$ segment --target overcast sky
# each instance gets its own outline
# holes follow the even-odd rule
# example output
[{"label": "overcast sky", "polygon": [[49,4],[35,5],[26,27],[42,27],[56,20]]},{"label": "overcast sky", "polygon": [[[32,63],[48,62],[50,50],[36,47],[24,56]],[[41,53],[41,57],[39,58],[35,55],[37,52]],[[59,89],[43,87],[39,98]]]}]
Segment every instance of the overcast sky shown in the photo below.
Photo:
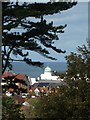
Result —
[{"label": "overcast sky", "polygon": [[[67,27],[65,29],[65,33],[59,35],[59,39],[60,40],[56,41],[55,46],[57,46],[57,48],[59,48],[63,50],[66,50],[66,53],[64,54],[59,54],[55,52],[51,51],[53,50],[48,50],[50,51],[52,56],[57,58],[58,60],[57,59],[58,63],[60,60],[60,62],[65,61],[65,56],[69,54],[71,53],[69,52],[76,52],[76,50],[78,46],[83,46],[81,45],[86,44],[86,40],[88,37],[88,2],[79,2],[77,5],[68,10],[60,12],[62,13],[60,14],[58,14],[46,16],[44,18],[49,22],[53,21],[55,25],[62,25],[67,24]],[[50,61],[50,60],[44,58],[36,53],[33,54],[31,51],[30,56],[30,58],[34,59],[33,60]],[[42,2],[50,1],[48,0],[37,0],[37,2],[44,1]],[[26,1],[34,2],[36,0],[25,0]],[[85,1],[83,0],[78,0],[81,1]],[[25,1],[23,0],[21,0],[21,1]],[[89,0],[85,0],[87,1]]]},{"label": "overcast sky", "polygon": [[[61,48],[62,50],[66,50],[66,53],[64,54],[59,54],[50,50],[48,51],[51,51],[51,55],[55,57],[61,62],[61,61],[65,61],[65,58],[64,57],[69,54],[71,53],[69,52],[76,52],[76,50],[78,46],[83,46],[81,45],[86,44],[86,40],[88,37],[88,4],[87,2],[85,3],[81,2],[77,4],[77,5],[70,9],[65,11],[61,12],[61,14],[56,14],[51,16],[47,16],[44,18],[47,18],[48,22],[52,21],[53,20],[55,25],[62,25],[67,24],[67,27],[65,29],[65,33],[59,35],[60,40],[58,41],[56,41],[55,46],[56,44],[57,48]],[[49,60],[36,55],[31,53],[31,57],[35,59],[33,60],[36,60],[49,61]]]}]

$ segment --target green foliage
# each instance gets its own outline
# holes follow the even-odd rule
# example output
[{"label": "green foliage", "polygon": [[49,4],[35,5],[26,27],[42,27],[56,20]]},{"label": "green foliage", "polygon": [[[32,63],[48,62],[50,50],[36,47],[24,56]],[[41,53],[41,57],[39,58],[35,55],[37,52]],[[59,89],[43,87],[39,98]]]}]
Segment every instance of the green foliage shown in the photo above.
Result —
[{"label": "green foliage", "polygon": [[31,119],[32,120],[37,119],[36,110],[35,109],[35,105],[38,104],[38,100],[40,99],[34,98],[27,98],[27,100],[30,105],[27,109],[23,111],[24,115],[25,113],[26,119]]},{"label": "green foliage", "polygon": [[25,118],[23,114],[22,114],[18,105],[17,107],[14,101],[11,97],[3,97],[2,100],[2,120],[25,120]]},{"label": "green foliage", "polygon": [[90,118],[90,96],[89,98],[90,94],[90,84],[87,84],[85,81],[81,80],[82,81],[78,81],[76,86],[74,85],[69,86],[71,85],[68,86],[70,87],[62,87],[58,89],[55,90],[58,91],[54,93],[54,92],[49,94],[48,96],[44,96],[39,100],[38,101],[35,105],[35,113],[37,118],[47,119],[45,118],[60,120],[89,120]]},{"label": "green foliage", "polygon": [[60,119],[65,119],[67,115],[66,114],[66,109],[67,107],[66,102],[63,96],[61,97],[58,96],[61,94],[51,93],[50,95],[42,97],[35,108],[38,112],[37,113],[38,118],[47,118],[51,119],[49,118],[57,119],[62,118]]},{"label": "green foliage", "polygon": [[66,58],[68,66],[68,71],[67,69],[68,76],[72,76],[70,77],[74,76],[72,77],[77,77],[77,75],[78,73],[80,77],[84,78],[85,76],[89,78],[90,80],[90,72],[89,74],[90,68],[90,51],[89,51],[87,46],[83,45],[83,47],[78,47],[78,54],[74,53],[69,54],[71,55],[66,56]]},{"label": "green foliage", "polygon": [[[78,47],[79,53],[75,54],[76,53],[71,53],[68,57],[67,55],[67,60],[68,68],[67,73],[64,77],[66,78],[64,78],[67,84],[67,86],[61,86],[60,88],[56,88],[50,92],[48,96],[44,96],[39,100],[38,101],[36,105],[35,104],[35,109],[37,118],[38,118],[46,119],[47,118],[59,120],[89,120],[90,118],[90,82],[89,71],[85,68],[89,67],[90,63],[89,61],[90,57],[90,53],[86,46],[81,47],[83,48],[79,47],[79,49]],[[88,80],[87,82],[87,78],[88,76]]]}]

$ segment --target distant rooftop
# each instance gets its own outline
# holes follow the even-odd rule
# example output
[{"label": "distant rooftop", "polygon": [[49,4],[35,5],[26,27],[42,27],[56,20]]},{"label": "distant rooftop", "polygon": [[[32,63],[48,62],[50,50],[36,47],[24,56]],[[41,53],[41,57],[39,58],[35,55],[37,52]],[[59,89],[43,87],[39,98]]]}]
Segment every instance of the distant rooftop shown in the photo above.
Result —
[{"label": "distant rooftop", "polygon": [[52,71],[50,67],[48,66],[47,66],[44,71],[47,72],[51,72]]},{"label": "distant rooftop", "polygon": [[37,87],[44,87],[42,86],[48,87],[46,86],[50,87],[53,87],[65,85],[66,87],[66,82],[62,81],[57,80],[59,81],[54,80],[56,81],[48,81],[42,80],[44,81],[39,81],[38,83],[34,83],[34,85],[32,86]]}]

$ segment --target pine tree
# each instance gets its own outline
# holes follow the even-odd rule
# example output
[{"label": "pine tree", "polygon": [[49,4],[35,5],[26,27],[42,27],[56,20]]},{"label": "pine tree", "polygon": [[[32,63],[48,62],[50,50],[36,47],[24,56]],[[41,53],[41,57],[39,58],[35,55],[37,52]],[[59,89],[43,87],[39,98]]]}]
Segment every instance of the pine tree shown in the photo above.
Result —
[{"label": "pine tree", "polygon": [[[65,50],[63,50],[56,48],[57,47],[53,45],[55,40],[59,40],[58,33],[64,33],[64,29],[67,25],[66,24],[64,25],[54,26],[52,20],[49,24],[45,19],[44,16],[48,15],[52,15],[71,8],[78,3],[76,2],[56,2],[50,3],[52,2],[44,3],[26,3],[26,2],[21,4],[17,2],[16,3],[12,3],[6,2],[7,3],[2,3],[2,44],[2,68],[3,68],[2,72],[3,74],[7,67],[12,70],[12,66],[11,62],[14,61],[24,61],[28,64],[37,65],[37,66],[41,66],[44,64],[36,60],[36,62],[29,58],[29,51],[34,51],[42,55],[47,58],[54,60],[56,60],[57,59],[49,55],[50,54],[48,49],[46,48],[50,48],[58,53],[65,53]],[[21,59],[15,60],[17,59],[13,59],[12,54],[16,56],[16,57],[21,56]],[[21,34],[21,32],[17,32],[17,28],[18,29],[20,28],[23,30]],[[38,22],[35,22],[31,19],[34,17],[37,21]],[[14,30],[14,32],[11,31]],[[41,46],[43,45],[44,47]]]}]

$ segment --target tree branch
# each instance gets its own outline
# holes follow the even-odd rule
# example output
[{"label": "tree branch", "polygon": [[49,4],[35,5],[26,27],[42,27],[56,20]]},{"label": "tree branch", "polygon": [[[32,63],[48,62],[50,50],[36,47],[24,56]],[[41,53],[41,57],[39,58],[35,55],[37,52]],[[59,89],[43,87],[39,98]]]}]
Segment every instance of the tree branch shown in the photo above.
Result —
[{"label": "tree branch", "polygon": [[4,66],[2,71],[2,75],[5,71],[9,60],[10,55],[12,51],[15,46],[13,46],[10,50],[7,55],[7,58]]}]

